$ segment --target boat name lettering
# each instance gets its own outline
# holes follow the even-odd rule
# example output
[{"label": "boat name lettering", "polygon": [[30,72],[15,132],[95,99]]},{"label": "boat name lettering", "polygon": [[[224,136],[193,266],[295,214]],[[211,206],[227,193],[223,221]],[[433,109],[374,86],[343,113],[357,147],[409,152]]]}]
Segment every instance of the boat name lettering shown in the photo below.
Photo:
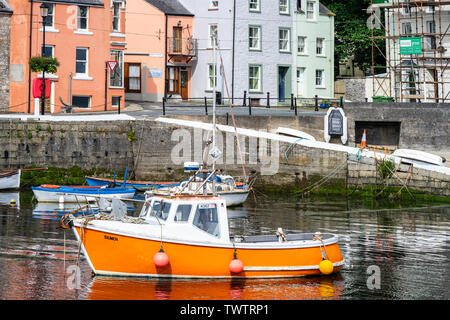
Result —
[{"label": "boat name lettering", "polygon": [[104,239],[109,240],[118,241],[118,238],[116,237],[105,235],[104,234]]},{"label": "boat name lettering", "polygon": [[215,204],[213,203],[210,204],[200,203],[198,206],[199,209],[206,209],[215,208]]}]

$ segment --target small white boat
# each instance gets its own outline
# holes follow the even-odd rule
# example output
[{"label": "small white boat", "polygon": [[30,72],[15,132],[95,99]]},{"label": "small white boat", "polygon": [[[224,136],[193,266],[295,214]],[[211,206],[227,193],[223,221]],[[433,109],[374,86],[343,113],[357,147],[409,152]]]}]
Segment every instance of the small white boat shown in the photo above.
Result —
[{"label": "small white boat", "polygon": [[280,127],[276,130],[276,134],[292,137],[302,138],[307,140],[316,141],[316,140],[313,136],[302,131],[297,130],[289,128],[281,127]]},{"label": "small white boat", "polygon": [[[250,190],[250,188],[246,185],[236,186],[234,179],[230,176],[226,175],[217,175],[216,177],[220,180],[215,182],[215,193],[225,199],[227,207],[242,205],[247,200]],[[206,194],[212,194],[213,185],[211,180],[204,183],[201,179],[193,180],[192,179],[184,181],[178,186],[163,188],[147,191],[145,193],[146,200],[156,195],[169,195],[178,193],[189,194],[202,194],[202,186],[204,185],[206,190]]]},{"label": "small white boat", "polygon": [[433,154],[417,150],[407,149],[397,149],[391,154],[395,157],[400,158],[400,161],[404,163],[414,164],[415,163],[420,164],[424,164],[442,166],[446,166],[446,158]]},{"label": "small white boat", "polygon": [[14,170],[0,171],[0,190],[7,190],[11,189],[12,190],[19,189],[20,185],[21,170],[19,168],[18,170]]}]

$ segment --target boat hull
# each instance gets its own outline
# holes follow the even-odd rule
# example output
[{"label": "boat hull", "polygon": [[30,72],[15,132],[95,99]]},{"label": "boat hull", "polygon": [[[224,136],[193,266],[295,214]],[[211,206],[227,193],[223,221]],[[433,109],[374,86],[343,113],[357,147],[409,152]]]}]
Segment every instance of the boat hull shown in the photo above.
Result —
[{"label": "boat hull", "polygon": [[15,190],[20,188],[20,182],[21,170],[17,170],[19,171],[5,172],[1,172],[0,175],[0,190]]},{"label": "boat hull", "polygon": [[70,189],[68,188],[50,189],[39,187],[32,187],[33,192],[38,202],[57,202],[80,203],[92,202],[101,197],[109,198],[132,199],[135,193],[135,190],[123,188],[119,190],[115,189],[100,189],[78,188]]},{"label": "boat hull", "polygon": [[[176,182],[164,182],[142,181],[126,181],[125,187],[130,188],[135,188],[138,190],[146,190],[165,187],[172,187],[180,184]],[[124,180],[115,180],[106,178],[84,177],[89,186],[105,186],[110,183],[114,182],[119,185],[123,185]]]},{"label": "boat hull", "polygon": [[[231,244],[221,245],[191,244],[179,241],[163,241],[163,249],[169,258],[169,264],[162,268],[156,267],[153,261],[153,257],[160,249],[162,242],[158,239],[142,238],[99,229],[90,228],[89,225],[80,230],[80,225],[75,224],[73,229],[78,240],[82,242],[83,251],[93,272],[97,275],[139,277],[194,278],[272,278],[297,277],[321,274],[318,265],[323,260],[318,240],[314,246],[300,246],[296,247],[288,246],[284,248],[262,247],[252,248],[251,244],[235,243],[237,258],[243,262],[244,270],[238,274],[230,273],[229,264],[232,260],[235,250]],[[330,260],[334,266],[333,272],[338,272],[343,266],[343,260],[336,238],[335,242],[326,244],[326,251]]]}]

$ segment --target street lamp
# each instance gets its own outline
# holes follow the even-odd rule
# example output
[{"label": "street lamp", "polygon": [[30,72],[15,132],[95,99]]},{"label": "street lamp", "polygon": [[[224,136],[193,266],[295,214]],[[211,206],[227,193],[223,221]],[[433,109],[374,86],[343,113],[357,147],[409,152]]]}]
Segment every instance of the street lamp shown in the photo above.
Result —
[{"label": "street lamp", "polygon": [[[47,4],[46,3],[42,3],[40,7],[40,11],[42,19],[43,29],[43,44],[41,52],[41,56],[45,58],[45,29],[46,19],[48,15],[49,8]],[[45,73],[46,69],[45,66],[42,75],[42,86],[41,107],[41,114],[44,115],[45,113],[45,93],[46,89],[45,84]]]}]

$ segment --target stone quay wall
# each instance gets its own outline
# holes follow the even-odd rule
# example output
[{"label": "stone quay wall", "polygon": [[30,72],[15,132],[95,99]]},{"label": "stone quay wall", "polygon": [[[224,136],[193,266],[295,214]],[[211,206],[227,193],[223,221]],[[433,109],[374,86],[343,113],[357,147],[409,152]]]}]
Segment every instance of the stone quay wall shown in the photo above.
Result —
[{"label": "stone quay wall", "polygon": [[[100,173],[117,171],[124,172],[127,166],[131,177],[140,180],[149,180],[170,181],[184,179],[189,175],[182,169],[185,161],[202,161],[205,142],[212,137],[209,132],[192,128],[175,126],[146,119],[133,121],[83,122],[72,122],[0,120],[0,170],[34,166],[41,167],[49,166],[67,169],[76,166],[89,170],[98,169]],[[244,168],[247,176],[258,173],[257,185],[285,189],[295,187],[302,188],[331,179],[347,185],[367,185],[376,183],[376,164],[367,159],[347,159],[347,153],[307,147],[285,143],[278,143],[250,137],[241,137],[239,145],[243,159],[239,155],[239,149],[233,133],[217,132],[217,145],[222,152],[222,156],[217,163],[217,168],[225,173],[243,177]],[[413,175],[407,186],[414,189],[422,190],[439,195],[449,195],[449,176],[432,173],[414,168]],[[399,179],[393,179],[391,185],[403,186],[404,173],[398,173]]]}]

